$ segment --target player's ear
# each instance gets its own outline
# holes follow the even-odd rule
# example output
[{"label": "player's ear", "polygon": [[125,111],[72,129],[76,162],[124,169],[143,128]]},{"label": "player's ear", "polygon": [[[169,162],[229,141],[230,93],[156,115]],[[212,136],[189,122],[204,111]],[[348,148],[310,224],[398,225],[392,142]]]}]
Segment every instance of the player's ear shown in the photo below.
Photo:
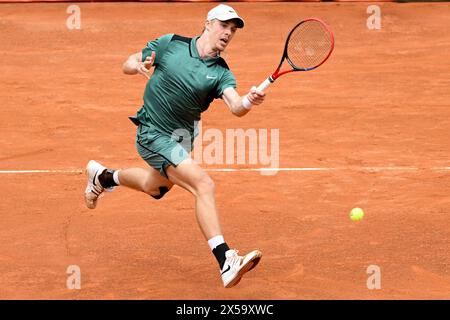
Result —
[{"label": "player's ear", "polygon": [[204,30],[210,31],[208,30],[210,30],[212,23],[212,19],[210,22],[208,19],[205,23]]}]

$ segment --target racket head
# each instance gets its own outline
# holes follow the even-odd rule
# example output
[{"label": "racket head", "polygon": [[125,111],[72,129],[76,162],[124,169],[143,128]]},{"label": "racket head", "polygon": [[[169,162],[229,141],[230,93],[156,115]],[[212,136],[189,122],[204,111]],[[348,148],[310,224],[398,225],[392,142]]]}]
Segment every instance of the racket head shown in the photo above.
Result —
[{"label": "racket head", "polygon": [[[272,76],[274,80],[283,74],[295,71],[310,71],[322,65],[330,56],[334,48],[334,35],[329,26],[323,21],[317,18],[309,18],[304,20],[303,20],[294,27],[289,34],[286,41],[283,55],[277,70]],[[279,72],[285,58],[293,70],[287,70],[280,73]]]}]

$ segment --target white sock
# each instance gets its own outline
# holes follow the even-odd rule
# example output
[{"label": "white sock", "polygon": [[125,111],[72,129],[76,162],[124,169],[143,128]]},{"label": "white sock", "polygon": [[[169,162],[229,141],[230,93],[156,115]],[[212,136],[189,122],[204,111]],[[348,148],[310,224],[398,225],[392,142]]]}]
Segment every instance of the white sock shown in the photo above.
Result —
[{"label": "white sock", "polygon": [[208,244],[211,250],[211,251],[217,247],[219,245],[223,243],[225,243],[224,239],[222,235],[218,235],[208,240]]},{"label": "white sock", "polygon": [[119,177],[118,174],[120,170],[115,170],[113,174],[113,178],[114,182],[118,185],[120,185]]}]

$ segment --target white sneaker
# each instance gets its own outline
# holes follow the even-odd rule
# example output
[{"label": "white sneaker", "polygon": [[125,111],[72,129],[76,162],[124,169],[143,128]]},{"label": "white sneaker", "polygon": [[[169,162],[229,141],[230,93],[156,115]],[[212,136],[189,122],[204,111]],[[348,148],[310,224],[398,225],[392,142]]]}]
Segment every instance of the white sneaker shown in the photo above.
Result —
[{"label": "white sneaker", "polygon": [[98,177],[106,168],[94,160],[90,160],[86,166],[87,184],[85,191],[85,200],[86,206],[90,209],[94,209],[96,206],[98,198],[100,198],[105,190],[101,185],[98,179]]},{"label": "white sneaker", "polygon": [[229,288],[234,286],[238,284],[244,274],[254,268],[259,262],[262,256],[262,254],[259,250],[255,250],[251,252],[244,256],[239,256],[237,250],[229,250],[225,253],[226,259],[223,267],[221,271],[221,275],[224,285],[224,287]]}]

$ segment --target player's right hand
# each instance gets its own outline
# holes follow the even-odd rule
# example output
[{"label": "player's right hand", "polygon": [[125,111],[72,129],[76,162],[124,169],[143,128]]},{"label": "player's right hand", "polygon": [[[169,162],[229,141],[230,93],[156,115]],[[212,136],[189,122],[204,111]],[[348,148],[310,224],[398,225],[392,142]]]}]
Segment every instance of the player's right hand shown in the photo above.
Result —
[{"label": "player's right hand", "polygon": [[147,57],[144,62],[139,62],[138,68],[137,69],[139,73],[143,75],[149,79],[150,77],[149,73],[151,68],[153,65],[155,59],[156,53],[153,51],[150,57]]},{"label": "player's right hand", "polygon": [[258,105],[262,103],[263,103],[265,96],[265,92],[263,91],[258,90],[256,86],[253,86],[250,91],[247,95],[247,99],[252,103],[250,104]]}]

